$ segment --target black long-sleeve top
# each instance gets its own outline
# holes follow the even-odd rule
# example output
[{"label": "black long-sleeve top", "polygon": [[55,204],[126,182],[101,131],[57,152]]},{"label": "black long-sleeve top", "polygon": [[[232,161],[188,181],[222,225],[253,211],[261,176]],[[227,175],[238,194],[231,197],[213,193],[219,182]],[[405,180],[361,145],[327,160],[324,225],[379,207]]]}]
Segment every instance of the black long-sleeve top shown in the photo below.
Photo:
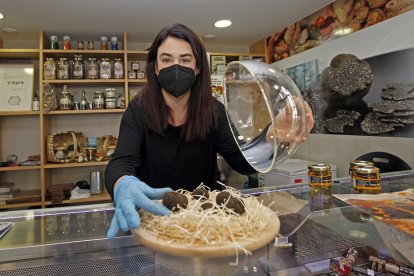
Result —
[{"label": "black long-sleeve top", "polygon": [[137,177],[153,188],[170,187],[175,190],[181,188],[191,191],[202,183],[213,189],[220,189],[216,181],[218,178],[217,153],[221,155],[232,168],[242,174],[250,174],[256,172],[245,159],[241,153],[233,137],[226,115],[224,106],[219,101],[215,101],[215,107],[218,117],[204,141],[185,142],[181,135],[181,126],[168,126],[163,136],[154,132],[147,127],[144,110],[137,101],[132,101],[123,115],[116,149],[105,171],[105,180],[107,190],[113,199],[113,188],[117,180],[124,175],[132,175]]}]

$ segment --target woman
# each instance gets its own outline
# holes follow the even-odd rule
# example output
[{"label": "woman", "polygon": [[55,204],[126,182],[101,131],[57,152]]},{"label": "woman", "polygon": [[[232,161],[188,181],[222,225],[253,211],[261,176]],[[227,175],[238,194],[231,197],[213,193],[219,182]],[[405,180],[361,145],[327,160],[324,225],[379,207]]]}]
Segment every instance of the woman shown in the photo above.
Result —
[{"label": "woman", "polygon": [[213,189],[218,189],[216,180],[218,176],[217,153],[221,155],[233,169],[242,174],[250,174],[256,172],[245,160],[233,138],[226,116],[224,106],[211,95],[210,72],[206,52],[197,34],[182,24],[176,24],[171,27],[163,29],[154,40],[148,52],[146,73],[147,82],[140,96],[130,103],[122,118],[117,147],[105,172],[107,189],[114,200],[116,207],[114,216],[107,236],[112,239],[121,227],[123,231],[140,226],[140,219],[135,209],[141,208],[158,215],[169,214],[169,209],[151,200],[161,198],[166,192],[180,188],[192,190],[202,183]]}]

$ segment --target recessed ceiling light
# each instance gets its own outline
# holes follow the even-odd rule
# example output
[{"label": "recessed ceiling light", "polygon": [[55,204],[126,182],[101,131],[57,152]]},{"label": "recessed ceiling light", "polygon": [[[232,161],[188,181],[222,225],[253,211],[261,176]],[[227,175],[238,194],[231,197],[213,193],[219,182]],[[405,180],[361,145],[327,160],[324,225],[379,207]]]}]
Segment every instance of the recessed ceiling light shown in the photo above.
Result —
[{"label": "recessed ceiling light", "polygon": [[1,12],[0,14],[0,19],[3,19],[4,17],[4,16]]},{"label": "recessed ceiling light", "polygon": [[229,26],[233,23],[229,20],[225,19],[224,20],[220,20],[214,23],[214,26],[218,28],[224,28]]},{"label": "recessed ceiling light", "polygon": [[207,35],[203,35],[203,38],[208,40],[216,38],[215,37],[215,35],[213,34],[205,34]]},{"label": "recessed ceiling light", "polygon": [[12,28],[3,28],[3,30],[2,31],[6,33],[13,34],[18,32],[16,29]]}]

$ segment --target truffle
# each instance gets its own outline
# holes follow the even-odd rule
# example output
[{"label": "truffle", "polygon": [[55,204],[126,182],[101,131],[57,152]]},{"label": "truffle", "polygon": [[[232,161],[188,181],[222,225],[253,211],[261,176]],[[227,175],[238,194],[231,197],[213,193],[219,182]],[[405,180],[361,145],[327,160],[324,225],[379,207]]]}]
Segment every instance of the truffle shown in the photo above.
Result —
[{"label": "truffle", "polygon": [[216,199],[216,203],[219,205],[223,205],[227,202],[229,198],[233,198],[232,197],[230,193],[226,191],[223,191],[218,194],[217,193]]},{"label": "truffle", "polygon": [[197,200],[200,199],[203,201],[209,199],[209,191],[207,189],[201,188],[196,188],[192,193],[192,197]]},{"label": "truffle", "polygon": [[188,200],[186,196],[182,194],[175,192],[167,192],[164,196],[162,201],[163,205],[172,211],[175,212],[179,211],[179,208],[183,208],[183,209],[187,208],[188,202]]},{"label": "truffle", "polygon": [[232,197],[230,199],[226,205],[227,208],[232,210],[236,213],[240,215],[244,213],[245,213],[245,208],[243,203],[241,199]]},{"label": "truffle", "polygon": [[210,202],[203,202],[205,203],[201,204],[201,206],[200,206],[202,210],[210,209],[213,208],[213,204]]}]

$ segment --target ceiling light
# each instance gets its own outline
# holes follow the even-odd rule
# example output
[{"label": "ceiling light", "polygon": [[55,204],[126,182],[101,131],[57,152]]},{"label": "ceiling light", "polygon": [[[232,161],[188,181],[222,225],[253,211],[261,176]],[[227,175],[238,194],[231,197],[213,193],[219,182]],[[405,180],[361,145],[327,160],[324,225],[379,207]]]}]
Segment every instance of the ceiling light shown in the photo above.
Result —
[{"label": "ceiling light", "polygon": [[2,31],[6,33],[13,34],[18,32],[16,29],[12,28],[3,28],[3,30]]},{"label": "ceiling light", "polygon": [[1,12],[0,14],[0,19],[3,19],[4,17],[4,16]]},{"label": "ceiling light", "polygon": [[224,28],[229,26],[233,23],[229,20],[225,19],[226,20],[220,20],[214,23],[214,26],[218,28]]},{"label": "ceiling light", "polygon": [[207,35],[203,35],[203,38],[208,40],[216,38],[215,37],[215,35],[213,34],[205,34]]}]

